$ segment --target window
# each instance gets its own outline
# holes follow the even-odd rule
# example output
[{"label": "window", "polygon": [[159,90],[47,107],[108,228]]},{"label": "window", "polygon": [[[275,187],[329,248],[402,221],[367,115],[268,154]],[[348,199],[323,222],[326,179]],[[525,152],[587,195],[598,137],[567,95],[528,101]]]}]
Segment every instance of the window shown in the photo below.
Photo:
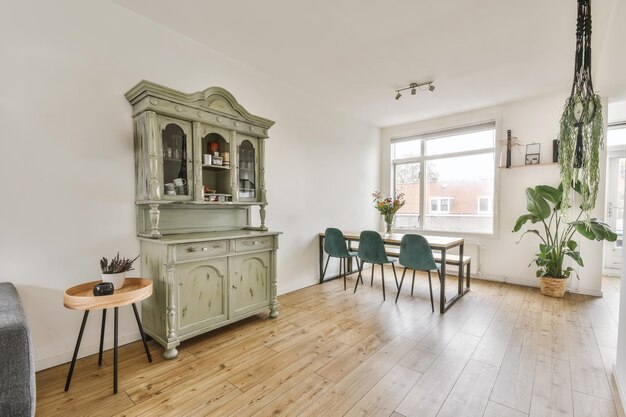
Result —
[{"label": "window", "polygon": [[432,198],[430,199],[431,203],[431,207],[430,212],[433,213],[449,213],[452,199],[448,197],[443,197],[445,198]]},{"label": "window", "polygon": [[492,213],[492,209],[491,198],[490,196],[479,196],[477,200],[477,208],[476,212],[479,213]]},{"label": "window", "polygon": [[494,233],[494,216],[493,201],[495,182],[495,121],[480,124],[419,135],[411,137],[392,140],[391,147],[393,188],[396,192],[405,194],[406,204],[396,215],[394,227],[404,229],[490,234]]}]

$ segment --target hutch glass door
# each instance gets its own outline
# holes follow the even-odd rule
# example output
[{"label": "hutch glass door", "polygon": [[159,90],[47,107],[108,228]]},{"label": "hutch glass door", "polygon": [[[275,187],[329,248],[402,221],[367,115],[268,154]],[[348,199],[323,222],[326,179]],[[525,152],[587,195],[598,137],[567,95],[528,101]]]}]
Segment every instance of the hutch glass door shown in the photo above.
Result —
[{"label": "hutch glass door", "polygon": [[240,199],[256,199],[256,151],[251,141],[246,139],[242,141],[239,150],[239,195]]},{"label": "hutch glass door", "polygon": [[190,187],[189,181],[190,175],[188,163],[189,141],[190,139],[181,126],[175,123],[168,123],[162,131],[163,171],[164,198],[168,199],[183,198],[188,200]]}]

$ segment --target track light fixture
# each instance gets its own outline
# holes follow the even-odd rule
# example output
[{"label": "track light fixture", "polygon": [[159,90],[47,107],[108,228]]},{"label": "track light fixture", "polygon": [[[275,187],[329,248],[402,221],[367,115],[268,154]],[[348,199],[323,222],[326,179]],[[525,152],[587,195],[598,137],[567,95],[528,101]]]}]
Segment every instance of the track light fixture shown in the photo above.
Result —
[{"label": "track light fixture", "polygon": [[395,90],[397,94],[396,93],[395,99],[398,100],[401,98],[401,91],[411,90],[411,95],[416,95],[417,90],[424,91],[434,92],[435,86],[432,81],[424,83],[420,84],[415,83],[411,83],[406,87]]}]

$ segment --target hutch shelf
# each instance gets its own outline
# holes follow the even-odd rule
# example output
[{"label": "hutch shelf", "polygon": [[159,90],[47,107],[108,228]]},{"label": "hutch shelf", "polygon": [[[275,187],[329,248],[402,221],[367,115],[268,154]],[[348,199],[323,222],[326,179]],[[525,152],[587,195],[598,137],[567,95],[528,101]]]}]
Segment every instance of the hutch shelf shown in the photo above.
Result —
[{"label": "hutch shelf", "polygon": [[[274,122],[251,114],[225,89],[214,87],[195,93],[187,94],[147,81],[142,81],[125,94],[132,107],[136,176],[137,233],[140,240],[142,275],[153,281],[154,295],[141,303],[145,331],[165,348],[164,356],[169,359],[177,357],[177,346],[186,339],[269,309],[272,319],[278,315],[276,279],[276,261],[279,232],[269,231],[265,224],[267,202],[264,175],[265,141]],[[258,206],[259,227],[252,227],[252,210]]]}]

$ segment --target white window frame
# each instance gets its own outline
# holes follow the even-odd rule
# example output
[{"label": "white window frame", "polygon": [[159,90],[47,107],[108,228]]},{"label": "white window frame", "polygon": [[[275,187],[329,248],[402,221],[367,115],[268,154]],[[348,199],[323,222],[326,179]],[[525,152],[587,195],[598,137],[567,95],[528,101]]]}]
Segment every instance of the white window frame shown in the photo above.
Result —
[{"label": "white window frame", "polygon": [[[477,232],[449,231],[424,228],[424,217],[431,200],[425,201],[425,192],[426,180],[425,175],[421,175],[419,184],[420,196],[420,204],[419,213],[414,214],[419,218],[417,227],[393,227],[398,233],[411,232],[430,233],[440,235],[459,236],[457,235],[497,238],[499,229],[498,199],[499,189],[498,153],[502,147],[501,141],[497,139],[501,137],[500,113],[496,112],[482,112],[483,118],[478,113],[471,115],[479,118],[462,115],[388,128],[384,128],[382,132],[383,139],[388,145],[383,153],[383,166],[384,172],[383,179],[390,187],[382,187],[392,194],[395,187],[395,167],[400,164],[407,163],[419,163],[421,174],[423,174],[427,161],[455,157],[492,153],[494,160],[494,183],[493,196],[490,202],[491,212],[482,214],[492,214],[491,232]],[[486,126],[494,131],[494,143],[492,147],[468,151],[454,152],[429,156],[425,155],[425,144],[426,140],[475,131],[485,130]],[[396,142],[420,140],[421,151],[419,157],[394,159],[393,146]]]}]

